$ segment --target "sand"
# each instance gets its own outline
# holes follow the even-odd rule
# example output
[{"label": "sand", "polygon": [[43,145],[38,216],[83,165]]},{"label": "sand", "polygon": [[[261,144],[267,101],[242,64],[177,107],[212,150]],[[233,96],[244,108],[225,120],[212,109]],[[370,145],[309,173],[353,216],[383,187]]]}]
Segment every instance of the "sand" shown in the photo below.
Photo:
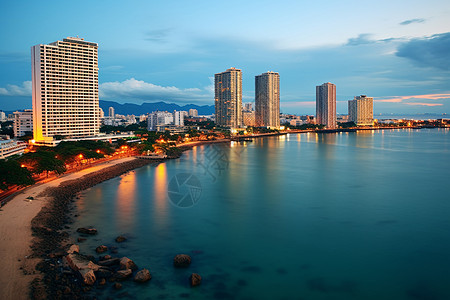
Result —
[{"label": "sand", "polygon": [[[29,187],[18,194],[5,205],[0,212],[0,256],[3,260],[0,264],[0,299],[29,299],[29,286],[31,282],[37,275],[35,272],[35,266],[39,259],[30,259],[26,258],[32,253],[30,247],[32,240],[31,221],[39,212],[46,203],[46,197],[36,197],[48,187],[55,187],[64,181],[76,179],[90,173],[98,171],[116,164],[136,159],[131,157],[105,162],[77,172],[64,175],[52,181],[45,183]],[[27,200],[26,198],[32,196],[34,200]]]}]

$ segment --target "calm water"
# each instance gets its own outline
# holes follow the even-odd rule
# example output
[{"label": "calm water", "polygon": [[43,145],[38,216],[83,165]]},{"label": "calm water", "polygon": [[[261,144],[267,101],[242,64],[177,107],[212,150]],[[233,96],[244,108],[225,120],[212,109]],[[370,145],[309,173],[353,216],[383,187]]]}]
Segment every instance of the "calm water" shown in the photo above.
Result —
[{"label": "calm water", "polygon": [[[425,129],[331,134],[299,134],[259,139],[249,143],[201,146],[185,153],[181,159],[139,169],[85,191],[77,205],[81,213],[73,227],[94,225],[100,233],[81,245],[82,251],[93,254],[96,246],[103,244],[115,246],[114,237],[124,233],[131,238],[119,246],[119,256],[128,256],[142,268],[148,268],[154,277],[148,285],[139,285],[131,281],[124,283],[123,291],[115,292],[110,285],[98,293],[101,298],[127,292],[130,298],[147,299],[440,299],[450,299],[450,199],[448,190],[450,163],[450,131],[443,129]],[[181,208],[173,204],[168,197],[168,184],[177,174],[194,175],[199,181],[191,180],[192,190],[182,185],[179,191],[182,196],[191,192],[197,202],[193,206]],[[173,255],[187,252],[194,260],[188,269],[174,269],[172,263]],[[189,288],[188,278],[192,272],[200,273],[203,279],[201,287]],[[169,190],[176,191],[173,181]],[[172,192],[172,201],[179,201]],[[185,201],[179,205],[193,204]]]}]

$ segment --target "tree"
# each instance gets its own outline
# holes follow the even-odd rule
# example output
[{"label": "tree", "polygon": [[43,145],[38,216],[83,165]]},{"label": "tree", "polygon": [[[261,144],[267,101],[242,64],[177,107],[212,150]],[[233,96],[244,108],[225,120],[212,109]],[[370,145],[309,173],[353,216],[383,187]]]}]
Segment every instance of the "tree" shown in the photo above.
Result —
[{"label": "tree", "polygon": [[20,161],[26,163],[24,164],[29,165],[33,173],[38,174],[43,173],[41,172],[46,172],[48,177],[49,172],[54,172],[58,174],[63,174],[66,170],[65,165],[63,161],[57,158],[55,152],[42,149],[37,150],[39,151],[34,152],[30,152],[23,155],[20,159]]},{"label": "tree", "polygon": [[34,180],[33,180],[31,172],[27,169],[21,167],[20,163],[16,160],[8,159],[10,160],[0,160],[0,190],[7,190],[10,186],[14,185],[25,186],[34,184]]}]

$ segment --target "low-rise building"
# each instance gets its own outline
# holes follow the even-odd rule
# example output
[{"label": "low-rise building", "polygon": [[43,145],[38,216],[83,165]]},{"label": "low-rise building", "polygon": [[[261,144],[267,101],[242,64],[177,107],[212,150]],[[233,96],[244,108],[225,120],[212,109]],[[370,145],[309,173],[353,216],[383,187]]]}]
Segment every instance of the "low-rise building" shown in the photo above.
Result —
[{"label": "low-rise building", "polygon": [[12,139],[9,138],[9,136],[3,136],[1,137],[0,138],[0,159],[5,159],[11,156],[16,155],[22,155],[27,146],[26,142],[19,141]]},{"label": "low-rise building", "polygon": [[14,115],[14,124],[13,128],[15,137],[19,137],[23,136],[27,134],[32,134],[33,130],[33,113],[32,109],[26,109],[22,111],[17,111],[13,113]]}]

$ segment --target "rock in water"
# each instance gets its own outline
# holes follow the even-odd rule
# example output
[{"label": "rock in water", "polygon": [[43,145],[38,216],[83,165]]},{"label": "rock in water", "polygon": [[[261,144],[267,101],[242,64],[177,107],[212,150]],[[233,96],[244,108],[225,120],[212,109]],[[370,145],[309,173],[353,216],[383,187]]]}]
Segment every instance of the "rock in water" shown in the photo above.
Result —
[{"label": "rock in water", "polygon": [[115,240],[118,244],[119,243],[123,242],[127,240],[127,238],[122,235],[118,236]]},{"label": "rock in water", "polygon": [[118,258],[112,258],[110,259],[102,260],[98,262],[98,265],[103,266],[109,266],[118,265],[120,263],[120,259]]},{"label": "rock in water", "polygon": [[191,262],[191,258],[189,255],[183,254],[179,254],[175,256],[174,259],[173,263],[175,267],[180,268],[185,268],[189,266]]},{"label": "rock in water", "polygon": [[100,245],[102,246],[98,246],[96,249],[96,252],[99,253],[103,253],[107,251],[108,249],[108,247],[104,245]]},{"label": "rock in water", "polygon": [[67,252],[68,254],[79,253],[80,249],[79,251],[79,246],[75,244],[73,244],[73,246],[72,244]]},{"label": "rock in water", "polygon": [[83,283],[87,285],[92,285],[95,283],[96,279],[96,277],[93,270],[91,269],[83,269],[79,271],[83,279]]},{"label": "rock in water", "polygon": [[87,228],[83,227],[84,228],[79,228],[78,227],[77,232],[86,234],[93,235],[97,234],[97,229],[91,227]]},{"label": "rock in water", "polygon": [[121,283],[117,283],[117,281],[114,285],[114,288],[117,289],[117,290],[122,288],[122,284]]},{"label": "rock in water", "polygon": [[126,257],[124,257],[120,259],[120,269],[124,270],[128,269],[135,270],[138,268],[136,264],[130,259]]},{"label": "rock in water", "polygon": [[115,273],[114,277],[118,280],[124,280],[131,276],[132,275],[132,271],[131,269],[128,269],[124,270],[120,270]]},{"label": "rock in water", "polygon": [[190,282],[192,287],[197,286],[201,284],[201,277],[200,275],[196,273],[192,273],[190,278]]},{"label": "rock in water", "polygon": [[85,269],[92,269],[93,271],[97,271],[100,267],[91,261],[86,257],[77,253],[72,253],[74,254],[68,254],[66,257],[69,266],[75,271],[77,271]]},{"label": "rock in water", "polygon": [[145,282],[149,281],[151,279],[151,275],[149,271],[150,270],[148,270],[144,268],[138,272],[137,273],[134,278],[134,281],[142,283]]},{"label": "rock in water", "polygon": [[109,278],[113,276],[114,274],[113,270],[107,267],[100,267],[95,273],[98,278]]}]

